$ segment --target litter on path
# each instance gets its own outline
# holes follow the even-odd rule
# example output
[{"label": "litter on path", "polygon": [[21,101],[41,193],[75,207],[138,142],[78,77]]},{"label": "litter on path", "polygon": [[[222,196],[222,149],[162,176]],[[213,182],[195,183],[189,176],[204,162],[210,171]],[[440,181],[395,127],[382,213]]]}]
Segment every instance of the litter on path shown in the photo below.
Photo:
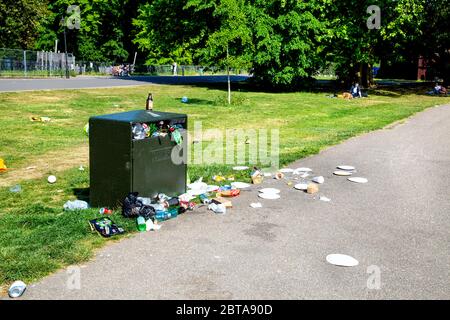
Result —
[{"label": "litter on path", "polygon": [[9,297],[13,298],[17,298],[21,296],[22,296],[26,289],[26,284],[22,281],[15,281],[10,287],[8,291],[8,293]]},{"label": "litter on path", "polygon": [[232,182],[231,185],[233,188],[238,189],[242,189],[249,188],[251,185],[247,183],[241,182]]},{"label": "litter on path", "polygon": [[339,171],[334,171],[333,174],[339,176],[349,176],[353,174],[351,171],[337,170]]},{"label": "litter on path", "polygon": [[276,193],[259,193],[259,197],[263,199],[271,200],[275,200],[280,199],[280,195]]},{"label": "litter on path", "polygon": [[280,169],[279,172],[284,173],[293,173],[294,171],[294,169],[288,168],[282,168],[284,169]]},{"label": "litter on path", "polygon": [[352,171],[355,170],[355,167],[347,165],[341,165],[337,166],[337,169],[348,171]]},{"label": "litter on path", "polygon": [[279,194],[280,192],[280,190],[279,189],[271,188],[266,188],[259,190],[260,193],[264,193]]},{"label": "litter on path", "polygon": [[262,208],[262,204],[258,202],[259,203],[252,203],[251,202],[250,207],[257,209],[255,208]]},{"label": "litter on path", "polygon": [[323,176],[316,176],[318,177],[314,177],[312,180],[312,181],[317,183],[319,184],[323,184],[325,180]]},{"label": "litter on path", "polygon": [[359,183],[363,184],[368,182],[368,179],[361,177],[352,177],[347,179],[352,182]]},{"label": "litter on path", "polygon": [[320,196],[319,199],[320,201],[329,202],[332,200],[324,196]]},{"label": "litter on path", "polygon": [[301,184],[296,184],[294,187],[295,189],[305,191],[308,189],[308,184],[306,183],[299,183]]},{"label": "litter on path", "polygon": [[326,261],[331,264],[338,266],[349,267],[357,266],[359,263],[356,259],[350,256],[342,254],[331,254],[326,257]]}]

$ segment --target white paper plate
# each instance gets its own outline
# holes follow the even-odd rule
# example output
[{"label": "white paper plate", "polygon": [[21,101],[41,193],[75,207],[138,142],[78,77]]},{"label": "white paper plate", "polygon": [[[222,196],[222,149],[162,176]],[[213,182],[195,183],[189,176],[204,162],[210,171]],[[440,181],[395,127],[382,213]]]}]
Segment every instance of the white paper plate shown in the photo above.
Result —
[{"label": "white paper plate", "polygon": [[214,185],[208,185],[206,189],[207,192],[212,192],[216,191],[221,187]]},{"label": "white paper plate", "polygon": [[313,170],[309,168],[305,167],[302,167],[298,168],[294,170],[294,174],[299,174],[307,172],[312,172]]},{"label": "white paper plate", "polygon": [[260,193],[273,194],[279,194],[280,192],[280,190],[273,188],[266,188],[259,190]]},{"label": "white paper plate", "polygon": [[325,180],[323,176],[316,176],[318,177],[314,177],[312,180],[312,181],[317,183],[319,184],[323,184]]},{"label": "white paper plate", "polygon": [[349,180],[349,181],[357,183],[367,183],[368,181],[368,179],[360,177],[352,177],[347,179]]},{"label": "white paper plate", "polygon": [[308,184],[304,184],[305,183],[301,184],[296,184],[294,187],[295,189],[300,190],[307,190]]},{"label": "white paper plate", "polygon": [[272,175],[272,173],[268,172],[267,172],[263,174],[265,178],[266,177],[271,177]]},{"label": "white paper plate", "polygon": [[338,169],[347,171],[351,171],[355,170],[355,167],[346,165],[341,165],[336,167],[338,168]]},{"label": "white paper plate", "polygon": [[260,193],[259,196],[261,198],[271,200],[275,200],[280,198],[280,195],[275,193]]},{"label": "white paper plate", "polygon": [[339,176],[349,176],[353,174],[353,173],[349,171],[339,170],[338,171],[334,171],[333,174]]},{"label": "white paper plate", "polygon": [[294,169],[288,168],[282,168],[284,169],[280,169],[279,172],[284,173],[293,173],[294,171]]},{"label": "white paper plate", "polygon": [[341,254],[331,254],[326,257],[327,262],[334,265],[346,267],[350,267],[357,266],[359,263],[356,259],[350,256]]},{"label": "white paper plate", "polygon": [[247,170],[250,168],[247,166],[237,166],[233,167],[233,170],[238,171],[242,171]]},{"label": "white paper plate", "polygon": [[190,189],[206,189],[208,185],[206,183],[202,182],[196,182],[189,184],[186,186]]},{"label": "white paper plate", "polygon": [[233,188],[240,189],[244,189],[250,187],[251,185],[247,183],[241,182],[232,182],[231,185]]}]

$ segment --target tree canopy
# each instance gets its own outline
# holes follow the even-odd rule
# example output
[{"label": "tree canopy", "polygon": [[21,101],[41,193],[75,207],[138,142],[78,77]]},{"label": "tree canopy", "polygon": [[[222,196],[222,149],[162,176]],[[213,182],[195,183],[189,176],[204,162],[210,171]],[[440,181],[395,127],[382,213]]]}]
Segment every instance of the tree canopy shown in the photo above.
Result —
[{"label": "tree canopy", "polygon": [[[74,4],[80,7],[80,28],[67,29],[68,51],[74,53],[78,60],[123,62],[132,59],[135,51],[139,51],[139,57],[147,64],[166,64],[175,61],[179,64],[194,64],[251,69],[255,80],[280,88],[294,88],[310,79],[320,70],[331,64],[335,67],[338,77],[345,82],[359,81],[366,85],[371,83],[371,67],[381,62],[382,68],[395,63],[417,64],[417,59],[422,55],[433,65],[435,74],[448,79],[450,54],[450,7],[443,0],[277,0],[79,0],[75,3],[70,0],[3,0],[0,4],[0,46],[27,49],[52,50],[57,39],[62,43],[63,31],[60,20],[74,15],[66,10]],[[375,8],[379,8],[379,25],[372,29],[368,23]]]}]

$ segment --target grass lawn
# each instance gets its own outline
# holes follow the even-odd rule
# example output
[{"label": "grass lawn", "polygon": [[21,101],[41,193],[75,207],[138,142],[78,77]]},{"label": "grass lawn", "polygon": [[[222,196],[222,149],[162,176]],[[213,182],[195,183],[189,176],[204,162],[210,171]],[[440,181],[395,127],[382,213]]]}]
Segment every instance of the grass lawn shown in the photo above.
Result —
[{"label": "grass lawn", "polygon": [[[88,139],[83,130],[90,116],[144,108],[147,93],[152,92],[155,97],[155,110],[187,113],[191,124],[196,120],[201,120],[204,129],[213,128],[223,129],[242,128],[276,128],[280,130],[280,161],[281,165],[318,152],[322,149],[356,135],[383,127],[432,106],[450,103],[450,98],[430,97],[407,91],[402,92],[390,90],[372,92],[369,98],[358,100],[331,99],[324,93],[276,93],[246,92],[244,87],[233,95],[235,103],[231,106],[225,105],[225,92],[214,88],[187,86],[164,86],[159,85],[123,88],[76,90],[44,91],[0,94],[0,158],[4,159],[9,169],[6,173],[0,173],[0,285],[5,289],[8,284],[19,279],[27,282],[34,281],[64,266],[85,261],[91,257],[93,250],[108,241],[90,232],[87,220],[99,216],[97,208],[81,212],[64,212],[62,206],[68,200],[73,200],[89,186],[88,168],[80,172],[77,167],[88,164]],[[226,174],[231,172],[231,166],[217,165],[213,166],[190,166],[189,172],[192,179],[203,176],[207,179],[218,173]],[[123,219],[118,209],[112,219],[130,232],[136,230],[134,221]],[[53,120],[47,123],[31,122],[30,116],[48,116]],[[46,182],[46,176],[51,173],[58,177],[58,183],[51,185]],[[19,183],[22,188],[22,193],[11,193],[8,188]],[[189,104],[184,104],[179,100],[184,95],[191,99]],[[249,179],[244,175],[238,179]]]}]

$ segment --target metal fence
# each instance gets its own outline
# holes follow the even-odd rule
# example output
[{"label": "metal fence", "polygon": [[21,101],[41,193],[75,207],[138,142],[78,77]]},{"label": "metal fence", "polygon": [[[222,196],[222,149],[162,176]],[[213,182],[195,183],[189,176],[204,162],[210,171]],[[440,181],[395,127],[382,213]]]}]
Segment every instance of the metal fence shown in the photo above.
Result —
[{"label": "metal fence", "polygon": [[[0,48],[0,77],[34,77],[57,76],[64,76],[66,71],[66,55],[62,53],[23,50]],[[68,70],[74,70],[75,66],[75,57],[69,53],[67,55],[67,66]]]},{"label": "metal fence", "polygon": [[[66,73],[66,57],[65,53],[56,52],[36,51],[0,48],[0,77],[64,77]],[[175,71],[172,65],[137,65],[133,66],[129,63],[124,62],[122,65],[126,65],[131,66],[131,75],[145,75],[164,76],[176,74],[180,76],[211,75],[219,75],[226,74],[226,69],[206,66],[184,65],[178,65]],[[117,69],[120,69],[121,64],[114,64],[106,62],[78,61],[73,54],[67,53],[67,68],[70,76],[87,75],[104,75],[106,76],[117,75]],[[248,74],[247,70],[229,70],[233,74]],[[124,76],[129,76],[125,72]]]}]

